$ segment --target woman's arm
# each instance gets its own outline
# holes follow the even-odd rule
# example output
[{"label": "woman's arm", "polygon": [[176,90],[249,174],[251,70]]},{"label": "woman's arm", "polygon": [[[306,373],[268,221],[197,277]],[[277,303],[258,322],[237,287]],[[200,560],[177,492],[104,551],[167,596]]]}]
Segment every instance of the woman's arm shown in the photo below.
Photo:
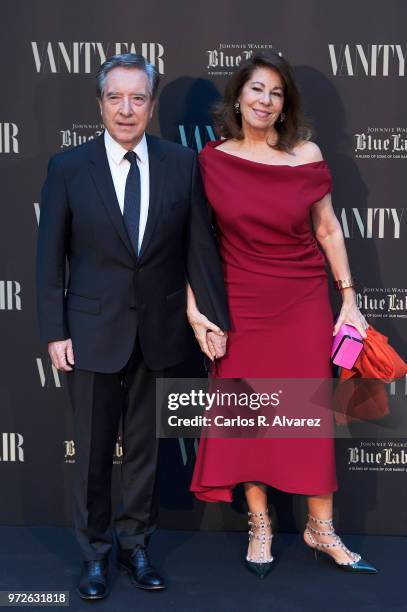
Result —
[{"label": "woman's arm", "polygon": [[188,280],[192,288],[201,312],[224,331],[230,327],[227,300],[222,268],[216,241],[210,224],[207,201],[197,160],[194,153],[192,163],[190,198],[190,212],[187,243],[186,248],[186,268]]},{"label": "woman's arm", "polygon": [[[324,252],[335,280],[343,280],[351,278],[351,274],[342,229],[333,209],[331,198],[331,194],[326,194],[320,201],[315,203],[312,207],[312,220],[316,239]],[[354,288],[350,287],[341,290],[343,301],[341,311],[334,327],[333,335],[335,336],[343,322],[353,325],[365,339],[368,324],[365,318],[359,310],[356,304]]]}]

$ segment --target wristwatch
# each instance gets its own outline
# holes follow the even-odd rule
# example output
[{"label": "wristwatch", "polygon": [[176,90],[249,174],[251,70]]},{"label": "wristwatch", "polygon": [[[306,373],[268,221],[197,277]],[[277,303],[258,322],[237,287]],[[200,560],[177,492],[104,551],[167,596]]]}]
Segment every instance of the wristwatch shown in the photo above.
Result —
[{"label": "wristwatch", "polygon": [[335,280],[334,283],[335,288],[339,291],[346,288],[353,288],[355,285],[354,280],[350,277],[351,278]]}]

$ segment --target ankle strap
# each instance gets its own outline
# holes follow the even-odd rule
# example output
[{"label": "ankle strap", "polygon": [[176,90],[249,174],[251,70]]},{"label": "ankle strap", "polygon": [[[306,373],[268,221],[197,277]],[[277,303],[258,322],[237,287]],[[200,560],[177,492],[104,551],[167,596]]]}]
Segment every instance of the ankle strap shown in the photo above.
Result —
[{"label": "ankle strap", "polygon": [[263,542],[272,540],[274,536],[274,534],[270,534],[266,535],[267,534],[262,534],[260,535],[251,530],[248,533],[250,539],[256,539]]},{"label": "ankle strap", "polygon": [[332,518],[328,519],[320,519],[308,514],[308,519],[310,519],[317,523],[325,525],[333,526],[333,522]]},{"label": "ankle strap", "polygon": [[310,531],[318,535],[326,536],[331,535],[336,535],[335,531],[334,531],[333,527],[328,531],[322,531],[318,530],[313,527],[308,523],[307,524],[307,529],[309,533]]},{"label": "ankle strap", "polygon": [[265,511],[256,513],[250,512],[250,511],[247,513],[249,517],[253,517],[262,518],[270,516],[267,508]]},{"label": "ankle strap", "polygon": [[263,529],[266,527],[271,527],[272,524],[271,521],[266,522],[262,520],[260,522],[256,522],[248,520],[248,525],[253,527],[257,529]]}]

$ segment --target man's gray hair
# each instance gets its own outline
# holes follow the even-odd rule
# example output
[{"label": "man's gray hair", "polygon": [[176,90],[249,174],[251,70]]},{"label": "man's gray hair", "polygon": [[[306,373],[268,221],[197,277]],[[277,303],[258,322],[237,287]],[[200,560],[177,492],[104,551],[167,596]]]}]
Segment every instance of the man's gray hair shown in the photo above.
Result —
[{"label": "man's gray hair", "polygon": [[96,75],[96,89],[98,99],[102,99],[104,88],[106,78],[109,72],[115,68],[120,67],[131,69],[138,69],[144,71],[148,78],[149,88],[149,92],[152,99],[155,99],[158,89],[160,78],[158,71],[155,66],[147,62],[142,55],[133,53],[128,53],[124,54],[118,54],[107,59],[99,68]]}]

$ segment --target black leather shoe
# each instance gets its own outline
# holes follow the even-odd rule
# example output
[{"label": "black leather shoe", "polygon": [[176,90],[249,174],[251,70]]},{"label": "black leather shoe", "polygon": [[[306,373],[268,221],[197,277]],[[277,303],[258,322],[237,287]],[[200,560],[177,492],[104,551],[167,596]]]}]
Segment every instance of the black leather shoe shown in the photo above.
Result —
[{"label": "black leather shoe", "polygon": [[77,590],[78,595],[83,599],[90,600],[95,600],[104,598],[107,594],[108,559],[102,559],[104,560],[84,561]]},{"label": "black leather shoe", "polygon": [[[353,573],[364,574],[376,574],[378,570],[370,563],[366,561],[357,553],[351,552],[344,544],[341,539],[334,531],[332,519],[319,519],[308,514],[308,520],[304,534],[306,543],[313,551],[315,559],[318,560],[318,552],[320,551],[330,556],[336,567],[341,570]],[[345,563],[338,563],[329,553],[329,549],[339,548],[346,552],[348,556],[351,560]],[[318,535],[329,535],[333,537],[333,542],[318,542],[313,534]],[[324,526],[322,531],[314,527],[320,525]]]},{"label": "black leather shoe", "polygon": [[146,548],[140,545],[133,550],[120,550],[118,558],[118,564],[121,572],[129,575],[132,582],[138,588],[149,590],[158,590],[166,588],[166,586],[163,579],[149,561]]}]

